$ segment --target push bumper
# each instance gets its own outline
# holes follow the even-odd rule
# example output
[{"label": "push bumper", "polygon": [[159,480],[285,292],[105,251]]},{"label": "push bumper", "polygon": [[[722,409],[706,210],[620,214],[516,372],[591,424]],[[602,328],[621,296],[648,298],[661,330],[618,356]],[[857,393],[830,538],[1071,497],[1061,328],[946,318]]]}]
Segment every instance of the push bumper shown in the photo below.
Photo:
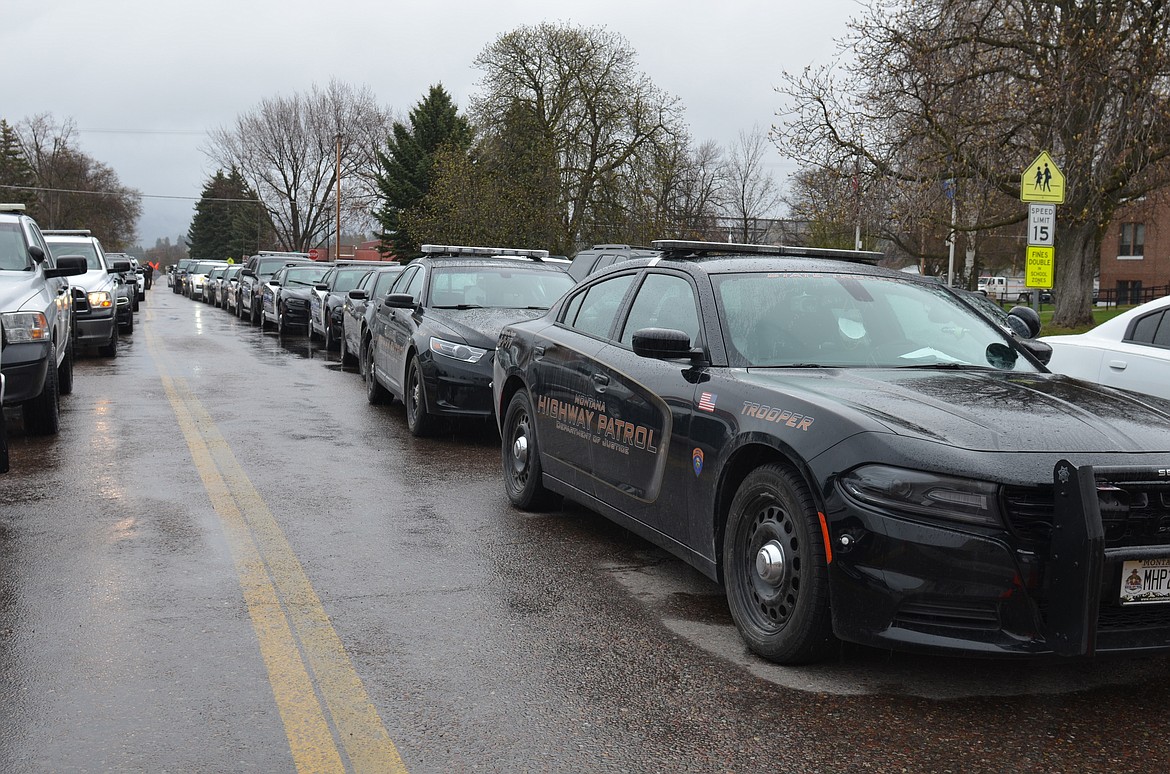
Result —
[{"label": "push bumper", "polygon": [[95,315],[84,317],[80,315],[75,315],[76,328],[75,333],[75,344],[81,346],[105,344],[109,342],[117,323],[116,316],[112,313],[101,316]]}]

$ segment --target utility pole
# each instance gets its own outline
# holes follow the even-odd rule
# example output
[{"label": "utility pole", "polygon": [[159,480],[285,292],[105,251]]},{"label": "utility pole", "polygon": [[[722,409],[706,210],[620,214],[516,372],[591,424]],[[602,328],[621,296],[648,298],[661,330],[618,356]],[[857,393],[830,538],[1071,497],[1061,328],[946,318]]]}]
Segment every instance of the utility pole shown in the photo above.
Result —
[{"label": "utility pole", "polygon": [[340,250],[341,224],[341,143],[342,135],[339,131],[336,135],[336,219],[335,246],[335,252],[334,261],[341,258]]}]

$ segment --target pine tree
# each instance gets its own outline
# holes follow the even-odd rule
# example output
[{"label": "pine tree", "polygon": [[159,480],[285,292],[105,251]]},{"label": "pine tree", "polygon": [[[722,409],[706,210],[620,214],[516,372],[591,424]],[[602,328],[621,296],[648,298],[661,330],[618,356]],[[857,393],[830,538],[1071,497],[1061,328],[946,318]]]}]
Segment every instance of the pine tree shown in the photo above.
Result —
[{"label": "pine tree", "polygon": [[192,257],[203,259],[222,259],[233,258],[239,261],[271,242],[272,226],[254,191],[244,180],[238,169],[233,168],[228,174],[219,169],[205,185],[187,236],[187,243]]},{"label": "pine tree", "polygon": [[460,115],[450,96],[441,85],[434,85],[409,114],[410,127],[395,121],[384,152],[378,152],[379,172],[375,179],[381,203],[374,213],[382,229],[378,236],[390,251],[402,257],[417,253],[418,244],[400,225],[401,213],[419,205],[430,188],[432,163],[435,154],[441,147],[450,146],[465,151],[471,146],[473,135],[468,119]]},{"label": "pine tree", "polygon": [[32,205],[37,199],[35,190],[36,182],[35,174],[25,155],[15,131],[5,120],[0,119],[0,199],[6,202],[21,203]]}]

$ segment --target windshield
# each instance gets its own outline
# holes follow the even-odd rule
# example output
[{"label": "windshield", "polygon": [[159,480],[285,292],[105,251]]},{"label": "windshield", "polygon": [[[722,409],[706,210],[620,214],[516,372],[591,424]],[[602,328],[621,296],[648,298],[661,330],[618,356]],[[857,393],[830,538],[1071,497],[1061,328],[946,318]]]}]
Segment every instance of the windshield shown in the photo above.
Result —
[{"label": "windshield", "polygon": [[87,271],[100,270],[105,268],[101,262],[92,243],[87,241],[85,242],[57,243],[47,242],[54,259],[58,259],[64,256],[80,256],[86,258]]},{"label": "windshield", "polygon": [[0,270],[24,270],[30,268],[31,264],[19,223],[0,223]]},{"label": "windshield", "polygon": [[290,268],[285,275],[284,285],[308,286],[312,286],[320,282],[329,269],[329,267],[319,267],[310,266],[302,268]]},{"label": "windshield", "polygon": [[720,308],[725,339],[733,365],[769,367],[821,366],[868,367],[975,367],[1032,372],[1038,370],[1014,348],[1005,332],[940,286],[915,283],[892,278],[831,274],[754,273],[717,275],[712,278]]},{"label": "windshield", "polygon": [[430,305],[435,308],[475,308],[479,307],[537,309],[548,309],[567,290],[575,283],[564,271],[557,270],[545,271],[529,269],[518,270],[507,267],[483,266],[485,267],[463,266],[437,269],[433,273],[430,290]]}]

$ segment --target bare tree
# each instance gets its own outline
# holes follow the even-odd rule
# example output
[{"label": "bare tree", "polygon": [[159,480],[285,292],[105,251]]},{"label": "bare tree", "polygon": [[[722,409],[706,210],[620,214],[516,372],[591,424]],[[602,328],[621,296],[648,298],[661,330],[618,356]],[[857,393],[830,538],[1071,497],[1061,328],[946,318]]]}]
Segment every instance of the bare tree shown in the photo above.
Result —
[{"label": "bare tree", "polygon": [[76,129],[71,118],[58,123],[51,114],[40,114],[17,123],[16,130],[24,155],[32,168],[37,185],[36,201],[30,211],[43,228],[89,229],[109,250],[123,250],[134,244],[137,222],[141,212],[141,194],[136,190],[123,186],[114,170],[81,151],[76,145]]},{"label": "bare tree", "polygon": [[376,149],[389,130],[390,112],[378,106],[371,91],[332,80],[324,89],[314,85],[307,94],[263,99],[256,108],[239,116],[234,125],[213,131],[204,152],[219,166],[239,168],[267,208],[283,247],[300,251],[319,244],[336,231],[337,181],[341,180],[341,212],[345,222],[363,230],[369,224],[354,213],[367,213],[374,199],[373,181]]},{"label": "bare tree", "polygon": [[749,130],[740,130],[736,143],[732,146],[725,169],[725,206],[729,214],[737,222],[738,240],[747,243],[757,241],[764,233],[756,226],[760,220],[774,215],[781,202],[781,192],[775,179],[767,168],[767,156],[775,151],[763,130],[757,126]]},{"label": "bare tree", "polygon": [[585,28],[546,23],[531,27],[522,27],[503,35],[479,54],[474,63],[485,71],[481,95],[472,102],[472,113],[483,132],[504,124],[518,103],[531,113],[548,141],[559,166],[560,191],[557,206],[563,220],[560,249],[574,249],[579,243],[590,219],[596,219],[595,208],[602,185],[618,177],[638,151],[682,131],[678,102],[655,87],[647,76],[637,70],[635,52],[624,38],[603,28]]},{"label": "bare tree", "polygon": [[[786,79],[787,119],[778,129],[778,142],[787,154],[811,166],[848,168],[857,162],[871,179],[932,191],[951,179],[962,192],[995,192],[984,204],[955,219],[944,208],[943,230],[986,231],[1025,219],[1026,209],[1019,200],[1021,171],[1042,150],[1050,150],[1068,179],[1066,202],[1057,211],[1056,326],[1076,326],[1091,322],[1090,293],[1103,236],[1118,206],[1170,183],[1170,102],[1165,75],[1170,71],[1170,6],[1146,0],[931,0],[910,4],[873,0],[867,12],[853,22],[840,67],[810,68]],[[914,213],[891,213],[889,223],[910,222]]]}]

